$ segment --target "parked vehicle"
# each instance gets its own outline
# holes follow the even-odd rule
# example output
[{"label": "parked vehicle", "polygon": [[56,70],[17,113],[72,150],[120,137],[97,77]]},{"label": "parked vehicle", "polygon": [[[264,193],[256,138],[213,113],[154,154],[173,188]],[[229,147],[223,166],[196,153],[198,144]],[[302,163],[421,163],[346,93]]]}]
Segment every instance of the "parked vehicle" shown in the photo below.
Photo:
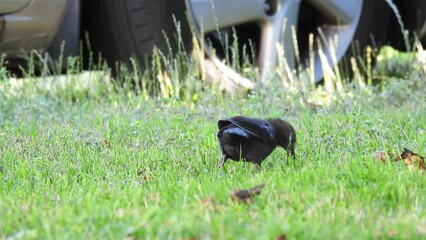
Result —
[{"label": "parked vehicle", "polygon": [[[401,49],[405,47],[401,31],[393,10],[397,9],[405,28],[422,40],[426,31],[426,0],[393,0],[394,9],[390,7],[391,0],[210,0],[84,0],[0,0],[0,52],[7,54],[11,66],[17,65],[32,49],[50,53],[53,58],[59,54],[62,42],[65,41],[65,55],[78,54],[80,42],[88,34],[92,51],[99,52],[111,63],[118,60],[129,63],[129,57],[134,57],[142,64],[149,57],[154,46],[166,50],[165,34],[175,43],[172,36],[176,36],[176,25],[172,16],[182,22],[180,32],[187,50],[191,47],[190,30],[191,25],[218,50],[217,58],[226,55],[220,44],[221,37],[228,33],[230,38],[237,36],[241,46],[251,41],[256,57],[252,60],[260,68],[261,80],[276,62],[277,54],[276,43],[280,41],[284,44],[285,57],[290,67],[294,67],[297,63],[296,58],[300,56],[300,64],[306,63],[309,58],[308,34],[312,33],[321,40],[337,37],[338,43],[334,54],[339,61],[350,51],[356,39],[359,52],[367,44],[381,45],[385,42]],[[317,55],[314,60],[316,81],[320,81],[323,75],[320,65],[320,60]],[[296,49],[291,26],[295,27],[298,44]],[[325,54],[330,58],[331,53],[325,49]],[[319,27],[322,35],[318,34]]]}]

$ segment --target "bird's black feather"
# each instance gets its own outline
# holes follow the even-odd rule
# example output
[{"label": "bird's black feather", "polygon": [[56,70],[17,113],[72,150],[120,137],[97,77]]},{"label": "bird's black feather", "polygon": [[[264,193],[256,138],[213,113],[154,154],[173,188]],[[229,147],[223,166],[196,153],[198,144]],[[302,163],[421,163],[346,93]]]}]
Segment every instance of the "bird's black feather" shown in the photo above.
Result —
[{"label": "bird's black feather", "polygon": [[244,130],[249,134],[250,134],[252,138],[264,143],[265,144],[276,144],[275,134],[276,134],[274,129],[272,125],[266,120],[254,118],[249,118],[242,116],[236,116],[234,117],[228,118],[224,120],[220,120],[218,123],[219,131],[230,124],[232,124]]},{"label": "bird's black feather", "polygon": [[294,148],[296,141],[294,129],[290,124],[280,119],[265,119],[249,118],[242,116],[236,116],[218,121],[218,131],[217,136],[222,156],[218,164],[220,168],[225,163],[228,158],[237,161],[241,159],[257,164],[260,168],[262,162],[276,147],[278,145],[282,147],[294,158]]}]

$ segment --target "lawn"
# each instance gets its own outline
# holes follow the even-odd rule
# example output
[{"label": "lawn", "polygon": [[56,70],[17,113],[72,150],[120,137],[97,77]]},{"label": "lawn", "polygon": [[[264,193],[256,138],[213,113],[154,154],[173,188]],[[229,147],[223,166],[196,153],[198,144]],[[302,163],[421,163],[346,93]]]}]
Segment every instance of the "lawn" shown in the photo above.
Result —
[{"label": "lawn", "polygon": [[[0,239],[349,239],[424,239],[426,235],[426,174],[418,170],[410,171],[402,161],[385,164],[373,158],[378,151],[389,151],[394,155],[399,155],[405,147],[421,155],[426,155],[425,89],[411,83],[410,90],[401,89],[410,84],[398,82],[382,90],[354,91],[352,97],[346,96],[337,99],[328,106],[313,107],[275,92],[267,92],[265,97],[254,94],[247,98],[229,97],[207,91],[193,101],[156,98],[149,99],[104,89],[92,92],[76,87],[66,92],[41,88],[33,81],[16,84],[4,80],[0,93]],[[243,115],[255,117],[281,117],[293,125],[297,132],[296,161],[288,159],[283,149],[278,149],[263,163],[261,172],[249,163],[228,161],[222,170],[216,167],[220,154],[216,138],[218,119],[235,115]],[[242,203],[230,197],[233,190],[253,187],[265,182],[263,192],[250,203]]]}]

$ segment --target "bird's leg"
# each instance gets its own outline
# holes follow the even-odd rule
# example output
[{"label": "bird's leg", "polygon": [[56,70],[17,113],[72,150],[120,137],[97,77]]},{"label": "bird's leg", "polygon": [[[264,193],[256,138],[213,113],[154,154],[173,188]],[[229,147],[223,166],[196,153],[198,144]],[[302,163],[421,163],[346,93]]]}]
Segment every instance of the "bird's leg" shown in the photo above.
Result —
[{"label": "bird's leg", "polygon": [[295,159],[295,154],[294,149],[290,149],[288,150],[287,151],[287,156],[292,158]]},{"label": "bird's leg", "polygon": [[287,153],[291,156],[294,161],[295,159],[295,144],[296,142],[295,137],[293,140],[293,136],[295,136],[295,133],[294,132],[290,134],[289,139],[289,143],[286,149]]},{"label": "bird's leg", "polygon": [[295,155],[294,144],[292,143],[290,143],[286,149],[285,147],[285,149],[287,153],[287,157],[288,161],[287,161],[289,164],[290,160],[290,156],[293,161],[295,160]]},{"label": "bird's leg", "polygon": [[218,167],[220,168],[224,165],[227,160],[228,157],[227,154],[222,154],[222,155],[218,163]]},{"label": "bird's leg", "polygon": [[259,162],[255,162],[257,169],[259,172],[261,169],[261,161],[257,161]]}]

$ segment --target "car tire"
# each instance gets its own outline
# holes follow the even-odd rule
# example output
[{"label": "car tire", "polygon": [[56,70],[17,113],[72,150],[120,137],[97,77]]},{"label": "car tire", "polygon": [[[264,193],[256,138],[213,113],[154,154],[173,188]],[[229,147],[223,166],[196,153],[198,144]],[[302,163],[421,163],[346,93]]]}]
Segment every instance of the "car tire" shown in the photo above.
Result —
[{"label": "car tire", "polygon": [[[409,44],[412,44],[419,36],[421,44],[426,44],[426,1],[422,0],[411,0],[409,1],[399,0],[394,1],[394,2],[398,9],[404,27],[409,33]],[[406,51],[407,48],[404,37],[401,32],[401,27],[397,19],[392,12],[389,25],[391,26],[388,31],[388,39],[392,42],[392,46],[400,50]]]},{"label": "car tire", "polygon": [[145,68],[146,61],[151,55],[155,46],[163,51],[168,51],[168,44],[166,40],[165,33],[173,50],[177,48],[177,40],[176,25],[173,18],[174,15],[177,21],[181,22],[181,26],[180,33],[183,39],[184,45],[187,50],[190,46],[190,31],[185,16],[185,5],[184,0],[173,0],[175,1],[163,0],[93,0],[82,2],[82,36],[88,36],[89,44],[83,44],[89,46],[86,50],[92,51],[96,57],[100,52],[103,59],[106,59],[111,68],[117,60],[130,65],[130,58],[133,57],[139,62],[141,69]]},{"label": "car tire", "polygon": [[[360,56],[365,62],[366,54],[366,47],[371,46],[374,52],[378,52],[381,46],[388,44],[392,44],[388,37],[390,24],[392,17],[390,8],[385,1],[376,1],[364,0],[361,14],[357,29],[356,29],[351,46],[347,49],[346,53],[340,61],[341,70],[345,73],[346,76],[353,77],[353,67],[350,60],[352,58],[359,60]],[[373,62],[376,58],[372,58]]]},{"label": "car tire", "polygon": [[358,44],[362,50],[368,45],[376,45],[377,47],[386,43],[389,22],[390,20],[390,8],[385,1],[378,1],[364,0],[363,7],[358,27],[355,33],[354,38],[354,42]]}]

